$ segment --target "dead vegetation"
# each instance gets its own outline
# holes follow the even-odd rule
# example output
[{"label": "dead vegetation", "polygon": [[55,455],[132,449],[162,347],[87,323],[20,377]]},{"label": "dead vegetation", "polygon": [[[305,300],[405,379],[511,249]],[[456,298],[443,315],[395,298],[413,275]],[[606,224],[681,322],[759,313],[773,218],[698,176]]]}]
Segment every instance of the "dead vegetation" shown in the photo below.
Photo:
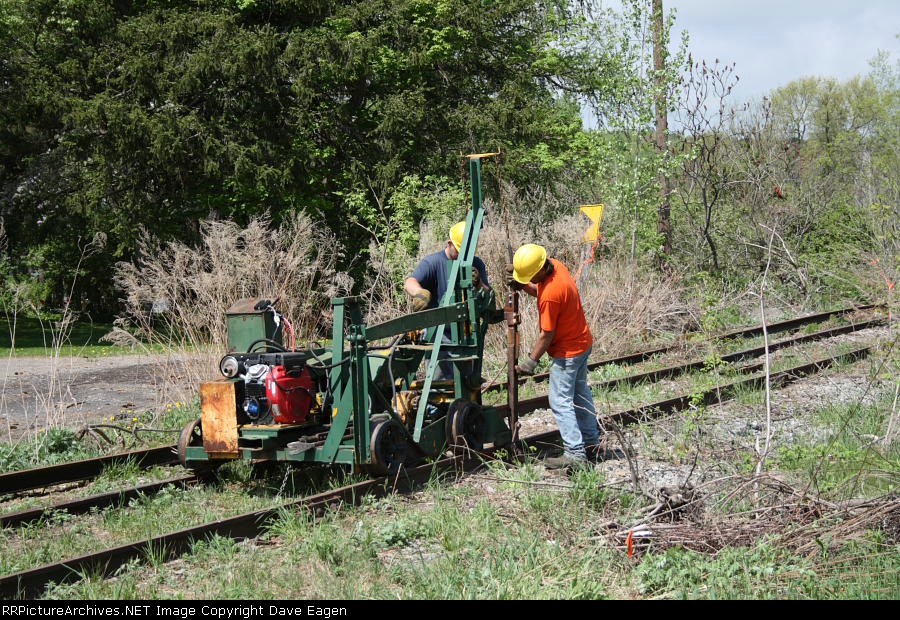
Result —
[{"label": "dead vegetation", "polygon": [[608,521],[596,527],[597,533],[615,547],[638,556],[651,549],[658,553],[667,549],[680,548],[713,555],[727,547],[751,547],[764,541],[797,554],[812,557],[822,552],[823,545],[834,550],[875,530],[883,531],[889,544],[900,544],[900,497],[895,493],[865,500],[857,499],[835,502],[810,494],[808,490],[791,486],[775,475],[737,476],[715,480],[696,488],[689,484],[679,487],[664,487],[659,490],[659,501],[646,508],[647,515],[630,523]]},{"label": "dead vegetation", "polygon": [[[125,308],[108,340],[123,344],[162,344],[165,350],[181,353],[209,351],[207,363],[186,382],[193,389],[199,381],[210,376],[226,345],[225,311],[237,300],[251,297],[277,300],[277,309],[291,322],[298,342],[317,339],[330,325],[330,299],[349,292],[353,280],[337,267],[344,255],[333,234],[306,214],[297,213],[276,228],[266,216],[254,218],[245,228],[229,221],[205,221],[201,223],[202,243],[197,249],[175,242],[163,244],[149,235],[140,245],[141,258],[134,263],[119,263],[115,281],[124,293],[123,303]],[[184,381],[184,375],[177,373],[180,381]],[[195,356],[190,364],[198,364]]]}]

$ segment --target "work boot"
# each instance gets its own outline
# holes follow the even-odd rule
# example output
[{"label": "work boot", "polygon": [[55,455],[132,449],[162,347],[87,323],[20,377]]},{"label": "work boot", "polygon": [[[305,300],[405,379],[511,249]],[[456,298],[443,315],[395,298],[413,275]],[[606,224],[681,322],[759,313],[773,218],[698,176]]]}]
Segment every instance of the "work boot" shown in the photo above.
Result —
[{"label": "work boot", "polygon": [[588,461],[592,463],[601,463],[608,460],[617,460],[622,458],[625,456],[623,451],[617,448],[611,449],[607,448],[605,443],[591,445],[585,446],[585,449]]},{"label": "work boot", "polygon": [[601,444],[593,444],[591,445],[586,445],[585,449],[587,460],[592,463],[599,463],[603,461],[606,451]]}]

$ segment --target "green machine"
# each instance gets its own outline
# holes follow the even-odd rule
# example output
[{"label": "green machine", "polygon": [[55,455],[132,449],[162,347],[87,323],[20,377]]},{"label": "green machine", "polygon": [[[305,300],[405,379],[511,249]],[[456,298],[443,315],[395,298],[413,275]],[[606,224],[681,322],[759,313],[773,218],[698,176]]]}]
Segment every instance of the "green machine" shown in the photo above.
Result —
[{"label": "green machine", "polygon": [[[484,341],[489,325],[502,320],[493,291],[473,284],[473,262],[484,215],[482,188],[482,159],[494,154],[469,155],[472,200],[458,259],[450,263],[447,292],[437,308],[411,313],[379,324],[365,325],[359,297],[333,298],[332,346],[286,350],[273,337],[275,323],[266,315],[273,305],[248,299],[231,308],[228,326],[241,332],[228,343],[250,344],[245,352],[229,351],[219,364],[223,378],[201,384],[201,418],[184,427],[178,445],[179,459],[188,469],[203,470],[232,459],[349,465],[379,474],[392,473],[452,449],[480,450],[487,444],[506,445],[513,439],[507,420],[494,407],[482,406],[480,389]],[[452,366],[452,377],[437,380],[439,366]]]}]

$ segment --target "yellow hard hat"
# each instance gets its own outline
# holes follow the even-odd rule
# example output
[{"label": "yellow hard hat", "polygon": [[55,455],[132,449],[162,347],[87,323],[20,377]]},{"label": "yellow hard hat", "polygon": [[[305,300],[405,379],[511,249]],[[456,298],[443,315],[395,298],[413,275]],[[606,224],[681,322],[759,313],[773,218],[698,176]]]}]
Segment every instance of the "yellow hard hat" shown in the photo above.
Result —
[{"label": "yellow hard hat", "polygon": [[460,251],[463,239],[466,224],[465,221],[461,221],[451,227],[449,235],[450,235],[450,239],[457,251]]},{"label": "yellow hard hat", "polygon": [[547,258],[547,252],[542,246],[534,244],[525,244],[518,249],[515,254],[513,260],[513,279],[521,284],[527,284],[541,269],[544,265]]}]

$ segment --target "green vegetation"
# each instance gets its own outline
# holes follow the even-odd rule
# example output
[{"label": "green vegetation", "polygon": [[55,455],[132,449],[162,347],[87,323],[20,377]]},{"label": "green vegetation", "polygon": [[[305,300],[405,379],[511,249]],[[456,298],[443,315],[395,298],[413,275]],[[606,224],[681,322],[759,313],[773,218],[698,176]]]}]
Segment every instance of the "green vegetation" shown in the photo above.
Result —
[{"label": "green vegetation", "polygon": [[[0,317],[0,352],[13,346],[13,340],[18,355],[28,355],[30,351],[36,351],[39,355],[56,348],[61,330],[59,324],[62,315],[50,314],[39,317],[27,316],[18,316],[12,319],[8,316]],[[83,354],[98,355],[109,354],[110,345],[99,340],[113,328],[111,323],[95,323],[87,321],[76,321],[65,335],[64,345],[71,351]]]},{"label": "green vegetation", "polygon": [[865,405],[857,403],[846,406],[825,405],[815,413],[817,427],[828,430],[821,439],[802,441],[779,449],[774,462],[778,468],[795,474],[808,481],[815,492],[830,497],[838,498],[865,496],[869,497],[894,490],[900,480],[900,446],[879,441],[889,424],[891,398],[885,395],[877,402]]},{"label": "green vegetation", "polygon": [[38,433],[35,437],[16,443],[0,443],[0,473],[32,468],[37,466],[48,465],[97,456],[98,452],[80,441],[73,430],[64,428],[52,428]]},{"label": "green vegetation", "polygon": [[[146,412],[126,412],[89,426],[87,433],[80,435],[71,429],[62,427],[40,428],[35,435],[11,443],[5,442],[0,443],[0,473],[20,470],[94,457],[139,447],[172,444],[177,440],[177,434],[186,423],[199,417],[199,401],[192,404],[177,402],[169,404],[161,413]],[[149,429],[166,429],[168,432],[158,432]]]},{"label": "green vegetation", "polygon": [[107,547],[147,538],[202,523],[271,505],[273,499],[248,496],[240,486],[227,489],[205,488],[182,489],[167,487],[155,495],[131,501],[128,506],[103,510],[84,517],[75,517],[66,513],[55,513],[45,520],[0,533],[4,548],[0,555],[0,573],[7,574]]},{"label": "green vegetation", "polygon": [[662,553],[648,554],[636,571],[642,593],[649,596],[684,599],[881,599],[892,600],[900,590],[900,556],[895,552],[896,545],[889,544],[880,535],[871,535],[864,541],[845,544],[836,550],[813,558],[797,556],[763,542],[751,547],[727,548],[715,556],[674,548]]},{"label": "green vegetation", "polygon": [[[766,538],[744,545],[729,546],[712,555],[679,548],[651,549],[634,562],[624,552],[602,543],[592,524],[630,518],[646,509],[646,500],[605,486],[602,472],[579,470],[569,480],[548,484],[532,462],[518,468],[491,465],[486,478],[471,485],[431,485],[414,500],[395,496],[364,500],[359,507],[330,511],[317,517],[303,510],[284,510],[268,528],[264,543],[247,545],[219,537],[197,542],[176,573],[151,561],[121,570],[114,581],[88,576],[77,584],[53,587],[45,595],[51,598],[119,597],[168,598],[174,594],[194,598],[239,599],[319,598],[332,599],[528,599],[677,598],[728,599],[775,598],[894,598],[900,590],[896,544],[874,529],[852,541],[821,544],[814,554],[799,554]],[[169,497],[141,503],[156,518],[155,506],[167,505]],[[319,579],[291,579],[303,568],[315,571]],[[483,484],[489,483],[494,489],[485,497]],[[184,502],[197,503],[201,499],[184,497]]]},{"label": "green vegetation", "polygon": [[[508,241],[537,241],[571,268],[586,267],[580,290],[599,356],[693,333],[696,340],[760,319],[760,306],[780,315],[886,299],[896,311],[893,285],[900,277],[900,63],[886,52],[873,57],[871,72],[843,81],[813,76],[773,87],[766,97],[740,108],[729,94],[737,76],[729,65],[687,56],[687,41],[673,45],[674,14],[665,16],[666,70],[657,74],[647,42],[652,2],[625,0],[616,12],[593,0],[381,0],[142,2],[0,0],[0,355],[97,356],[141,350],[222,351],[225,309],[239,297],[275,297],[303,342],[328,334],[331,297],[360,293],[373,322],[405,311],[401,282],[418,256],[433,250],[470,200],[462,154],[500,150],[502,157],[485,160],[485,195],[490,206],[478,247],[501,299]],[[549,481],[540,464],[528,460],[514,468],[492,463],[478,486],[452,486],[436,475],[417,498],[393,497],[319,515],[283,511],[259,546],[218,538],[197,542],[184,573],[172,574],[157,549],[110,581],[87,574],[81,583],[50,589],[52,598],[636,598],[898,598],[898,547],[889,519],[833,541],[825,517],[814,548],[801,551],[766,532],[704,554],[654,539],[631,559],[601,525],[641,521],[659,498],[596,468]],[[665,384],[627,386],[595,394],[605,410],[633,409],[676,392],[692,394],[691,409],[670,423],[644,423],[628,433],[643,457],[682,476],[778,472],[779,501],[795,500],[785,484],[830,503],[896,493],[900,468],[894,343],[887,345],[857,400],[834,393],[802,431],[785,422],[795,406],[767,412],[763,391],[741,388],[735,396],[748,418],[726,429],[704,394],[738,378],[722,358],[733,345],[717,341],[699,351],[704,369]],[[260,506],[273,505],[283,496],[350,480],[324,468],[301,471],[239,463],[221,468],[216,486],[164,493],[82,518],[59,512],[29,527],[1,532],[0,572],[12,570]],[[162,413],[126,411],[79,437],[71,430],[50,427],[0,448],[0,472],[71,460],[145,443],[172,443],[172,432],[198,415],[198,404],[173,403]],[[704,489],[706,519],[771,508],[760,482],[741,479],[728,489]],[[586,262],[578,204],[604,203],[603,240]],[[668,113],[678,127],[659,151],[651,137],[659,90],[669,92]],[[148,475],[124,463],[82,491],[104,489]],[[486,374],[503,376],[505,333],[488,335]],[[773,371],[818,358],[816,345],[772,355]],[[533,302],[522,306],[522,344],[533,344],[537,329]],[[671,187],[670,237],[661,233],[660,198],[662,185]],[[174,381],[197,385],[210,374],[199,363]],[[635,370],[609,366],[590,374],[598,382]],[[521,389],[523,399],[546,390],[543,385]]]}]

